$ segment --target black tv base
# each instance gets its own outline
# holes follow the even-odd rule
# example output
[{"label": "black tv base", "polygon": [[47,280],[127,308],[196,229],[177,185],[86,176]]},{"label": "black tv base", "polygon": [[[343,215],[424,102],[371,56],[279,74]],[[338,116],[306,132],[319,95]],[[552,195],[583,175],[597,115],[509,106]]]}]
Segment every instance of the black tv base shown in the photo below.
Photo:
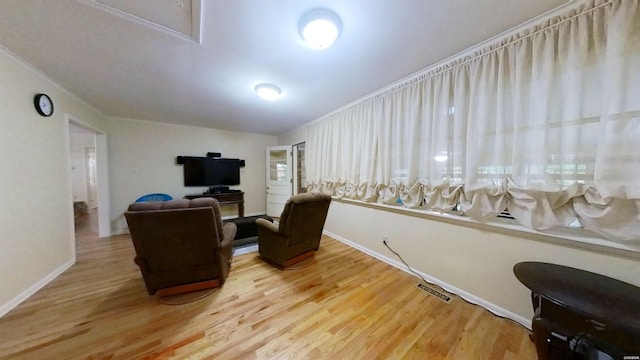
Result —
[{"label": "black tv base", "polygon": [[229,186],[211,186],[213,187],[209,187],[209,189],[202,194],[216,194],[230,192]]}]

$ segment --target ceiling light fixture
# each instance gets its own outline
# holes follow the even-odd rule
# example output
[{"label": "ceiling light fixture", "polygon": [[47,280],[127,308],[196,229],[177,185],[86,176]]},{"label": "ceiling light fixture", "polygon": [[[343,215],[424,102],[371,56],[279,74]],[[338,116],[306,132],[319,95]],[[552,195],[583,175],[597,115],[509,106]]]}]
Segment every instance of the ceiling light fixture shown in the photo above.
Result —
[{"label": "ceiling light fixture", "polygon": [[341,32],[342,24],[340,19],[337,14],[330,10],[322,8],[318,8],[309,11],[302,16],[299,25],[299,32],[307,43],[313,48],[321,50],[330,47],[335,41]]},{"label": "ceiling light fixture", "polygon": [[275,85],[263,83],[256,85],[255,90],[258,95],[265,100],[270,101],[274,101],[280,98],[281,94],[281,89]]}]

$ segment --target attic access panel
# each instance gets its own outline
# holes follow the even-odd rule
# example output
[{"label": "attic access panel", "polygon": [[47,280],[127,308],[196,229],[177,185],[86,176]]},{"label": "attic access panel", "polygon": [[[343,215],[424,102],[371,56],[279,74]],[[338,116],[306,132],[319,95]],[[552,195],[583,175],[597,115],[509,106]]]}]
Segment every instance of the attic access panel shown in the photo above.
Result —
[{"label": "attic access panel", "polygon": [[131,21],[168,33],[200,43],[201,4],[201,0],[138,0],[134,1],[128,0],[85,0],[84,2],[102,10]]}]

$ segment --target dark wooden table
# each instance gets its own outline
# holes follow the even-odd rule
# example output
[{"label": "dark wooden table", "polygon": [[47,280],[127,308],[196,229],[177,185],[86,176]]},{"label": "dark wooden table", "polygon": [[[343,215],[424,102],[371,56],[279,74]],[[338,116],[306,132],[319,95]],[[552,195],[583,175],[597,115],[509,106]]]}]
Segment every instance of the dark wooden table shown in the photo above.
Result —
[{"label": "dark wooden table", "polygon": [[513,271],[518,280],[531,290],[534,313],[532,323],[533,337],[539,359],[572,359],[575,352],[582,353],[596,350],[609,355],[614,359],[640,359],[640,288],[624,282],[591,272],[554,264],[535,262],[523,262],[515,265]]},{"label": "dark wooden table", "polygon": [[237,204],[238,208],[238,217],[240,218],[244,217],[244,192],[237,191],[235,192],[211,193],[205,194],[200,194],[186,195],[185,198],[190,199],[205,197],[211,197],[217,199],[221,205],[229,205]]}]

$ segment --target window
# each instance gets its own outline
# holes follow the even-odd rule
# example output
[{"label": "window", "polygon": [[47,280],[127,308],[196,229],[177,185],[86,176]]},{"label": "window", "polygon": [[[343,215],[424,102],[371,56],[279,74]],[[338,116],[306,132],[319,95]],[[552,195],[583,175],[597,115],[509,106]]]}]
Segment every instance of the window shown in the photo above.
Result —
[{"label": "window", "polygon": [[481,220],[505,216],[504,210],[524,226],[534,229],[546,229],[578,224],[610,240],[640,246],[640,221],[635,214],[640,212],[640,187],[636,176],[640,171],[640,67],[640,44],[637,40],[640,10],[633,1],[614,0],[603,2],[592,0],[526,31],[506,37],[437,68],[431,68],[315,123],[310,129],[308,175],[310,188],[357,200],[401,205],[443,211],[458,208],[467,216]]}]

